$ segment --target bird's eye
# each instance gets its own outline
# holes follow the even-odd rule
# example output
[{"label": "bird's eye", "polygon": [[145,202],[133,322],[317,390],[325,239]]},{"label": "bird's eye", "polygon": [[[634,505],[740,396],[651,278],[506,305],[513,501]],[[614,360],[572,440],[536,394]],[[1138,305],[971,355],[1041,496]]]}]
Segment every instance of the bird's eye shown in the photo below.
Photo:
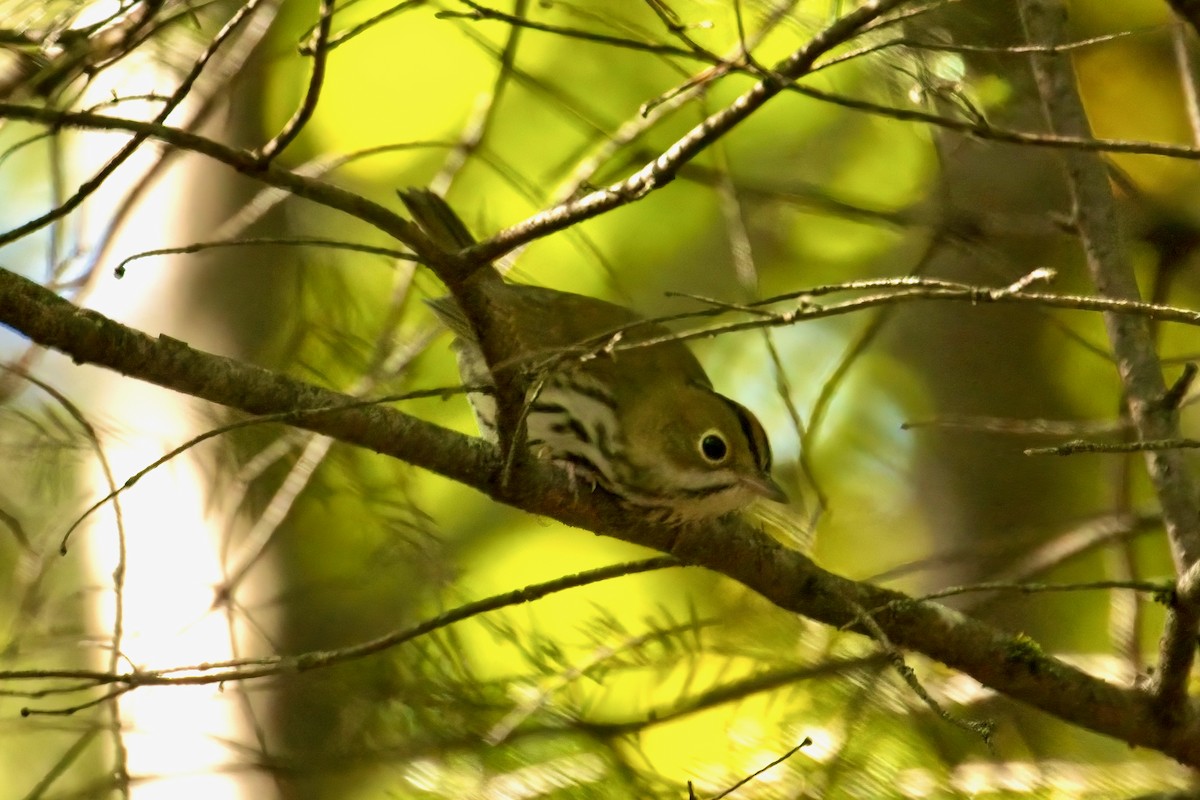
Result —
[{"label": "bird's eye", "polygon": [[717,464],[723,461],[728,454],[728,445],[724,437],[718,431],[710,430],[703,435],[699,442],[699,451],[706,461],[712,464]]}]

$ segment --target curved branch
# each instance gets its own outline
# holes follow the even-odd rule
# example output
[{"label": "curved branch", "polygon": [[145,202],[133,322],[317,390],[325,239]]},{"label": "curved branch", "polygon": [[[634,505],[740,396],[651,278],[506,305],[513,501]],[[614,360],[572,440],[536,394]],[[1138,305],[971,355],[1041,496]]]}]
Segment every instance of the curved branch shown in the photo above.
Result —
[{"label": "curved branch", "polygon": [[658,526],[622,508],[601,491],[577,498],[564,474],[539,462],[521,463],[507,481],[499,481],[502,464],[495,447],[382,406],[340,408],[358,400],[231,359],[199,351],[166,336],[152,337],[70,304],[37,284],[0,269],[0,321],[38,343],[64,352],[78,363],[88,363],[252,414],[299,412],[296,425],[398,458],[467,484],[504,503],[572,525],[672,554],[683,563],[713,569],[757,592],[779,607],[830,625],[865,632],[859,609],[868,609],[875,627],[896,647],[915,650],[971,676],[984,685],[1075,724],[1135,745],[1156,749],[1192,766],[1200,766],[1200,729],[1194,701],[1183,699],[1175,725],[1164,724],[1153,697],[1143,690],[1114,685],[1044,653],[1028,637],[1006,633],[943,606],[829,573],[740,519],[721,520],[697,528],[671,529]]},{"label": "curved branch", "polygon": [[210,138],[164,124],[76,111],[61,111],[29,105],[0,102],[0,118],[33,122],[49,126],[130,132],[140,139],[151,138],[180,149],[206,156],[260,182],[349,215],[372,226],[409,247],[427,260],[437,262],[442,251],[431,246],[418,227],[386,207],[359,195],[336,186],[275,165],[272,161],[264,161],[253,153],[228,146]]}]

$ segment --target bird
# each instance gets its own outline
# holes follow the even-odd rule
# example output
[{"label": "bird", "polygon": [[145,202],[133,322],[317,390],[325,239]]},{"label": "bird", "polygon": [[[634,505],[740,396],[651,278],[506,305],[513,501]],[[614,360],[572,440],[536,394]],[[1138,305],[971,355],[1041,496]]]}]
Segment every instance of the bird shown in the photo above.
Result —
[{"label": "bird", "polygon": [[[785,504],[788,496],[771,475],[771,448],[763,426],[748,408],[717,392],[696,356],[663,325],[647,320],[626,307],[588,296],[536,286],[506,282],[491,265],[483,265],[467,278],[486,299],[487,312],[502,318],[504,361],[489,368],[476,333],[452,295],[426,301],[435,314],[455,335],[454,347],[464,386],[494,387],[494,368],[524,396],[525,443],[531,453],[564,468],[576,483],[581,479],[612,494],[622,505],[675,526],[706,521],[737,512],[759,497]],[[461,220],[441,197],[427,189],[401,190],[401,198],[416,223],[439,246],[453,253],[476,243]],[[469,395],[483,439],[497,441],[495,393],[476,391]]]}]

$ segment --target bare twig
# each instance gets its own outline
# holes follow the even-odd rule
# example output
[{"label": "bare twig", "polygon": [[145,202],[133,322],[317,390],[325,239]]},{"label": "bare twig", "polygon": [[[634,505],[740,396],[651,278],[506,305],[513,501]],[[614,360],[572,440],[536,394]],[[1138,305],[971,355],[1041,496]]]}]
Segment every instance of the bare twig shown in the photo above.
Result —
[{"label": "bare twig", "polygon": [[1200,146],[1200,91],[1196,83],[1196,62],[1189,41],[1187,25],[1182,22],[1177,22],[1171,28],[1171,40],[1184,99],[1193,145]]},{"label": "bare twig", "polygon": [[[532,602],[552,594],[625,576],[681,566],[677,560],[669,556],[659,556],[638,561],[619,563],[557,578],[461,605],[449,611],[427,619],[412,627],[399,629],[359,644],[328,651],[315,651],[289,656],[280,655],[229,660],[154,670],[139,670],[127,673],[101,672],[85,670],[22,670],[0,671],[0,681],[43,680],[52,679],[76,682],[58,690],[38,690],[39,696],[77,692],[104,685],[116,687],[113,691],[124,692],[143,686],[187,685],[207,685],[249,680],[308,671],[354,661],[385,651],[463,620],[511,606]],[[64,713],[42,710],[34,713]],[[71,706],[72,712],[84,706]]]},{"label": "bare twig", "polygon": [[813,744],[811,738],[806,737],[799,743],[785,753],[732,785],[712,798],[712,800],[721,800],[756,778],[789,758],[803,748]]},{"label": "bare twig", "polygon": [[[1134,303],[1141,299],[1137,282],[1121,236],[1107,170],[1095,153],[1067,149],[1062,156],[1075,213],[1075,222],[1093,282],[1100,295]],[[1147,318],[1105,313],[1105,325],[1116,356],[1130,414],[1141,442],[1179,440],[1177,410],[1165,407],[1162,400],[1168,393]],[[1147,468],[1162,508],[1164,523],[1178,573],[1183,576],[1200,558],[1200,503],[1191,469],[1179,448],[1147,450]],[[1160,646],[1160,663],[1153,684],[1163,715],[1173,720],[1182,713],[1187,681],[1196,648],[1195,636],[1200,625],[1200,604],[1184,603],[1172,605]],[[1046,117],[1052,131],[1082,138],[1090,137],[1090,128],[1068,61],[1057,57],[1037,54],[1030,57]],[[1061,41],[1066,11],[1058,0],[1021,0],[1020,12],[1029,40],[1039,43]]]},{"label": "bare twig", "polygon": [[463,256],[479,263],[486,263],[527,242],[634,201],[670,182],[681,168],[790,85],[793,80],[806,73],[820,56],[855,36],[864,25],[902,4],[905,0],[869,0],[833,22],[812,37],[808,43],[774,66],[770,74],[723,109],[712,114],[664,151],[660,156],[625,179],[579,198],[569,200],[505,230],[469,249]]},{"label": "bare twig", "polygon": [[1002,128],[973,119],[949,117],[914,108],[902,108],[890,106],[819,89],[796,82],[789,87],[790,91],[840,106],[902,121],[920,122],[963,133],[978,139],[1021,145],[1067,150],[1155,155],[1190,160],[1200,160],[1200,148],[1189,145],[1180,145],[1168,143],[1100,138],[1085,134],[1073,135],[1066,133],[1036,133]]},{"label": "bare twig", "polygon": [[425,397],[442,397],[459,392],[478,390],[474,389],[450,387],[424,390],[397,395],[368,399],[346,398],[347,401],[324,407],[318,407],[257,416],[237,421],[208,430],[172,449],[129,477],[118,487],[114,484],[110,492],[87,508],[70,526],[63,537],[60,550],[65,553],[71,535],[90,515],[111,501],[115,501],[125,491],[133,487],[143,478],[166,463],[206,441],[248,427],[279,423],[301,424],[308,418],[334,413],[343,413],[388,403]]},{"label": "bare twig", "polygon": [[[815,287],[805,292],[798,292],[799,308],[776,312],[768,318],[756,313],[753,320],[714,325],[675,335],[674,339],[684,340],[706,338],[742,330],[750,330],[765,326],[782,326],[795,324],[801,321],[838,315],[888,304],[917,301],[958,302],[979,305],[997,303],[1012,303],[1086,311],[1108,312],[1114,315],[1138,316],[1191,325],[1200,325],[1200,312],[1180,307],[1102,297],[1019,291],[1015,292],[919,278],[894,278],[881,281],[856,281],[836,286]],[[811,299],[822,294],[866,288],[872,284],[878,287],[887,286],[893,290],[824,305],[812,304]],[[622,344],[616,350],[660,344],[661,339],[648,339],[641,342]],[[711,312],[693,312],[654,321],[713,315]],[[754,306],[781,302],[782,296],[756,302]]]},{"label": "bare twig", "polygon": [[1174,450],[1200,448],[1200,440],[1180,438],[1146,441],[1114,442],[1100,442],[1076,440],[1052,447],[1029,448],[1023,451],[1025,455],[1056,455],[1061,456],[1091,453],[1147,453]]},{"label": "bare twig", "polygon": [[[119,149],[102,168],[86,181],[65,201],[40,216],[6,232],[0,234],[0,246],[16,241],[48,225],[70,213],[101,186],[151,135],[151,127],[134,132],[134,136]],[[213,38],[203,53],[197,58],[192,68],[153,119],[151,125],[161,125],[188,95],[208,63],[220,49],[254,13],[262,0],[250,0],[240,7]]]},{"label": "bare twig", "polygon": [[[40,343],[65,351],[78,363],[90,363],[252,413],[287,413],[333,407],[323,413],[300,414],[298,425],[402,459],[480,489],[496,499],[580,527],[671,553],[681,562],[712,568],[751,588],[776,605],[836,627],[854,623],[857,608],[889,608],[873,618],[895,647],[919,651],[1004,693],[1078,725],[1166,753],[1187,764],[1200,765],[1200,725],[1189,712],[1178,726],[1163,725],[1157,706],[1141,691],[1111,684],[1043,653],[1025,637],[1014,637],[942,606],[904,601],[903,594],[834,576],[741,520],[723,520],[683,535],[630,512],[601,492],[579,499],[561,472],[535,462],[522,465],[521,479],[503,485],[496,479],[503,465],[495,448],[392,410],[377,407],[349,408],[351,398],[229,359],[202,353],[166,336],[154,339],[72,305],[31,282],[0,269],[0,320]],[[0,675],[4,679],[81,679],[79,672],[52,674],[39,670]],[[94,680],[111,683],[139,678],[100,672]],[[262,667],[263,675],[277,674],[277,666]],[[310,662],[303,661],[291,665],[304,670]]]},{"label": "bare twig", "polygon": [[907,421],[901,424],[901,430],[928,428],[956,429],[1022,436],[1072,436],[1105,434],[1121,432],[1128,427],[1120,421],[1097,420],[1064,420],[1011,418],[971,415],[943,414],[933,418]]},{"label": "bare twig", "polygon": [[[497,112],[513,73],[516,56],[520,42],[522,26],[515,24],[511,27],[500,55],[498,68],[491,92],[482,98],[474,117],[460,136],[457,144],[448,154],[442,168],[430,183],[430,189],[444,196],[455,178],[472,155],[481,147],[492,129]],[[529,0],[517,0],[513,16],[518,19],[525,19]]]},{"label": "bare twig", "polygon": [[946,710],[922,685],[915,672],[905,661],[902,652],[892,644],[888,636],[875,619],[874,611],[860,606],[855,606],[856,615],[852,624],[862,626],[872,638],[876,640],[893,668],[909,688],[932,712],[945,721],[963,730],[980,737],[989,750],[993,749],[992,735],[995,723],[989,720],[975,721],[964,719]]},{"label": "bare twig", "polygon": [[[110,646],[108,668],[110,672],[116,671],[122,658],[125,632],[125,584],[128,559],[127,536],[123,509],[118,499],[114,497],[113,503],[116,543],[116,563],[112,568],[113,618],[109,641]],[[116,492],[116,484],[110,461],[95,428],[80,409],[58,389],[30,374],[12,367],[0,365],[0,369],[15,373],[47,394],[66,411],[82,430],[97,459],[104,479],[111,491]],[[122,785],[128,782],[127,763],[128,757],[122,721],[120,705],[113,703],[107,707],[115,763],[112,771]]]},{"label": "bare twig", "polygon": [[[327,47],[331,50],[345,43],[384,21],[402,13],[427,4],[430,0],[402,0],[366,20],[354,25],[350,28],[328,38]],[[313,41],[311,40],[300,45],[299,51],[301,55],[313,55]]]},{"label": "bare twig", "polygon": [[121,11],[90,28],[78,31],[79,35],[51,60],[38,68],[33,74],[20,67],[8,70],[6,75],[0,77],[0,97],[7,98],[19,90],[50,97],[80,75],[96,69],[100,65],[123,57],[138,45],[164,6],[164,0],[142,0],[124,6]]},{"label": "bare twig", "polygon": [[285,149],[301,132],[316,110],[324,80],[328,53],[327,43],[329,39],[333,12],[333,0],[320,0],[319,19],[311,45],[312,67],[305,96],[299,106],[277,135],[263,145],[258,152],[258,157],[264,162],[269,162]]},{"label": "bare twig", "polygon": [[289,247],[303,247],[326,248],[377,255],[396,260],[410,260],[414,257],[410,253],[390,248],[379,247],[348,241],[318,238],[296,237],[249,237],[236,239],[198,242],[176,247],[161,248],[139,252],[124,258],[114,269],[114,274],[119,278],[124,277],[128,267],[133,261],[165,255],[192,254],[214,249],[251,246],[274,245]]}]

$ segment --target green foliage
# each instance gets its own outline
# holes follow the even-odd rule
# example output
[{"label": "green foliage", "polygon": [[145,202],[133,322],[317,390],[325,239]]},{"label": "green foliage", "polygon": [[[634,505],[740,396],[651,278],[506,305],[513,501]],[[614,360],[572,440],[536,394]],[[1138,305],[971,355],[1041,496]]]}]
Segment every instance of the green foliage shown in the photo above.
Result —
[{"label": "green foliage", "polygon": [[[1021,54],[1003,51],[1021,35],[1005,6],[965,1],[876,28],[833,52],[848,59],[805,76],[800,85],[837,97],[784,92],[682,167],[666,187],[508,254],[508,278],[604,297],[651,315],[692,314],[672,324],[682,332],[762,318],[735,306],[788,292],[772,311],[827,309],[847,299],[903,290],[903,277],[932,277],[979,286],[979,304],[915,297],[804,320],[704,336],[690,341],[720,391],[754,409],[771,435],[778,476],[796,502],[763,523],[791,543],[813,538],[813,557],[832,572],[918,594],[969,582],[1137,580],[1171,573],[1171,556],[1155,519],[1080,543],[1100,524],[1158,512],[1138,455],[1025,456],[1024,449],[1079,436],[1122,435],[1122,382],[1099,314],[983,301],[1042,265],[1057,270],[1056,292],[1092,293],[1076,241],[1065,234],[1058,164],[1043,151],[985,141],[987,131],[1034,128],[1040,117]],[[297,798],[684,798],[711,798],[753,774],[732,796],[750,798],[1118,797],[1190,787],[1191,778],[1164,756],[1133,750],[1025,708],[922,656],[793,616],[722,576],[682,567],[620,577],[472,617],[346,664],[272,675],[269,702],[231,681],[255,726],[251,764]],[[276,161],[398,210],[397,187],[435,183],[481,239],[567,198],[627,177],[751,87],[852,3],[656,2],[575,2],[496,4],[528,21],[521,31],[467,3],[348,3],[336,8],[325,79],[311,120]],[[256,654],[330,651],[417,626],[465,603],[650,554],[643,549],[498,506],[475,491],[393,460],[274,423],[236,430],[204,455],[226,573],[214,605]],[[212,268],[188,279],[183,330],[297,378],[394,406],[457,431],[475,432],[448,346],[423,300],[445,293],[430,271],[405,259],[300,244],[252,256],[195,256]],[[98,579],[55,561],[56,534],[86,505],[70,482],[91,442],[62,413],[20,400],[0,411],[1,470],[19,477],[0,487],[0,510],[20,519],[25,536],[0,536],[4,669],[97,666],[65,645],[95,638],[88,596]],[[1053,595],[968,594],[944,600],[1019,635],[1008,666],[1035,666],[1046,653],[1073,657],[1119,682],[1153,662],[1165,594],[1083,590]],[[1200,176],[1176,160],[1114,155],[1132,255],[1157,302],[1195,308],[1193,196]],[[1187,138],[1174,57],[1162,33],[1092,44],[1076,54],[1081,87],[1100,134],[1134,138]],[[260,143],[284,128],[308,89],[313,59],[296,55],[317,21],[311,4],[284,2],[224,112]],[[258,185],[234,200],[207,174],[182,188],[206,235],[318,237],[396,248],[382,232],[292,197],[262,216],[245,210],[269,199]],[[120,792],[119,781],[88,783],[113,757],[89,739],[113,720],[76,715],[71,730],[17,728],[7,700],[0,794],[23,790],[67,763],[65,791]],[[45,201],[45,153],[70,154],[70,139],[30,145],[15,125],[0,134],[11,155],[0,178],[30,209]],[[226,7],[170,3],[160,60],[179,72],[218,27]],[[1100,35],[1160,20],[1147,5],[1079,3],[1080,28]],[[1196,354],[1192,327],[1160,325],[1154,332],[1171,375]],[[34,275],[47,242],[31,236],[4,253],[16,271]],[[71,106],[88,83],[85,70],[36,103]],[[70,4],[55,4],[32,23],[9,26],[11,36],[71,17]],[[895,278],[894,285],[819,295],[821,285]],[[936,706],[919,698],[892,663],[899,657]],[[1195,433],[1197,412],[1184,403],[1182,431]],[[739,61],[738,43],[749,38],[755,63]],[[913,122],[916,111],[941,117],[943,126]],[[1146,96],[1145,112],[1129,113],[1129,96]],[[994,729],[990,747],[970,727]]]}]

